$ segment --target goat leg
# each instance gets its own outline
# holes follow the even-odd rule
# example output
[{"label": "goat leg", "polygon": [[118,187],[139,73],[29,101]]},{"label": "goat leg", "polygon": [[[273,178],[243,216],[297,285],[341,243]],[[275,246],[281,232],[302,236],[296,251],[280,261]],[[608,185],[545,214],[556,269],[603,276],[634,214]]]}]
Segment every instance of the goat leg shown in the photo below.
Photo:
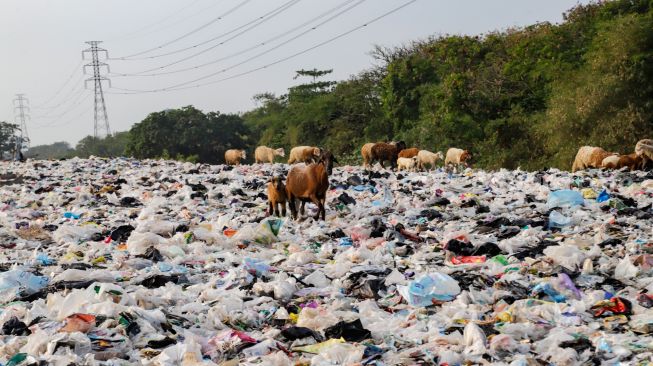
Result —
[{"label": "goat leg", "polygon": [[646,155],[644,154],[640,157],[642,157],[641,168],[642,171],[645,171],[645,167],[647,163],[647,159],[648,160]]},{"label": "goat leg", "polygon": [[326,199],[324,198],[320,198],[320,205],[322,217],[322,220],[325,221],[325,203]]},{"label": "goat leg", "polygon": [[291,194],[288,199],[289,209],[290,207],[291,215],[292,219],[295,220],[297,219],[297,209],[295,199]]},{"label": "goat leg", "polygon": [[323,207],[321,203],[321,201],[317,196],[313,195],[309,197],[311,198],[310,199],[318,208],[318,210],[316,216],[314,216],[314,220],[319,220]]}]

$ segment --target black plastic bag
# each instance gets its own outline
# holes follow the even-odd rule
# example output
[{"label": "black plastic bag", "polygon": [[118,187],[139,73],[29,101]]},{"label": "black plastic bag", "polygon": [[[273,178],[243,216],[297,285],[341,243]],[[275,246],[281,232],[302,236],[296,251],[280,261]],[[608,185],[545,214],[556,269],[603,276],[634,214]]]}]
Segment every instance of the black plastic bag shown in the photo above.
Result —
[{"label": "black plastic bag", "polygon": [[2,325],[2,334],[6,335],[23,336],[31,335],[31,331],[27,328],[26,324],[21,321],[16,317],[12,317]]},{"label": "black plastic bag", "polygon": [[326,337],[330,339],[337,339],[342,338],[349,342],[360,342],[366,339],[371,338],[371,332],[363,327],[360,318],[352,322],[346,322],[342,321],[326,329],[325,332]]}]

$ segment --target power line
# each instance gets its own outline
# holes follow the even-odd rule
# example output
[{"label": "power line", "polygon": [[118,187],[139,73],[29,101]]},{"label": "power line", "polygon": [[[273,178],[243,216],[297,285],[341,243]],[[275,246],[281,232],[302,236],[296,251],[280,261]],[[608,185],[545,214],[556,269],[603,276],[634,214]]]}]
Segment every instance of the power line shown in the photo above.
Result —
[{"label": "power line", "polygon": [[[346,0],[340,4],[293,28],[240,51],[233,53],[211,61],[201,64],[181,69],[164,72],[150,73],[146,73],[163,69],[173,65],[173,63],[136,73],[128,74],[112,74],[116,77],[149,77],[173,74],[195,70],[224,61],[243,54],[266,45],[298,30],[312,23],[325,17],[351,3],[357,1],[357,3],[329,18],[325,21],[316,25],[309,30],[300,35],[301,36],[310,32],[327,23],[357,6],[367,0]],[[298,37],[291,40],[297,39]]]},{"label": "power line", "polygon": [[91,111],[88,109],[84,109],[83,111],[76,115],[70,118],[66,121],[62,123],[51,125],[44,127],[45,128],[61,127],[62,126],[67,125],[78,120],[81,117],[89,113]]},{"label": "power line", "polygon": [[84,89],[83,84],[80,84],[81,88],[79,88],[78,92],[65,101],[66,106],[61,113],[55,115],[51,114],[37,115],[33,118],[41,119],[58,118],[61,116],[66,114],[68,110],[71,106],[76,106],[81,98],[82,98],[86,89]]},{"label": "power line", "polygon": [[128,94],[151,93],[170,91],[175,91],[201,87],[218,83],[244,76],[267,68],[274,65],[281,63],[309,52],[325,45],[333,42],[382,19],[416,2],[418,0],[411,0],[407,2],[360,25],[326,40],[315,45],[257,68],[252,69],[229,77],[213,81],[194,85],[186,86],[195,82],[210,78],[226,71],[226,69],[216,72],[194,80],[178,84],[165,88],[146,90],[133,90],[129,89],[113,88],[117,90],[126,91],[121,93],[117,91],[111,94]]},{"label": "power line", "polygon": [[[90,98],[91,94],[89,93],[80,94],[81,98],[80,98],[66,110],[58,116],[53,116],[54,119],[46,123],[34,123],[39,127],[51,127],[56,125],[56,122],[60,121],[64,117],[73,111],[77,110],[81,106]],[[90,111],[87,108],[86,112]]]},{"label": "power line", "polygon": [[[132,36],[163,23],[170,19],[176,17],[187,9],[189,9],[197,4],[203,0],[196,0],[188,5],[186,5],[171,13],[165,17],[129,33],[124,34],[123,36],[119,36],[108,40],[109,42],[118,40],[122,40],[136,38],[138,37],[132,37]],[[148,34],[152,32],[152,31],[145,33]],[[213,7],[215,3],[210,6]]]},{"label": "power line", "polygon": [[[60,117],[46,124],[38,124],[39,127],[44,128],[60,127],[61,126],[66,125],[78,119],[79,117],[88,113],[92,110],[85,107],[80,113],[72,117],[68,118],[62,123],[56,123],[61,121],[64,116],[60,116]],[[72,108],[64,115],[67,115],[71,112],[78,109],[81,106],[90,98],[91,94],[87,93],[83,99]]]},{"label": "power line", "polygon": [[46,107],[44,106],[48,104],[57,98],[72,79],[81,66],[83,61],[80,61],[74,68],[70,75],[66,80],[62,86],[56,91],[54,95],[49,98],[44,102],[36,106],[34,106],[34,109],[52,109],[55,107]]},{"label": "power line", "polygon": [[244,1],[223,13],[217,17],[206,23],[196,28],[191,31],[180,36],[170,41],[168,41],[156,47],[145,50],[140,52],[125,56],[111,59],[114,60],[124,60],[128,59],[148,53],[156,50],[161,49],[180,40],[187,38],[187,37],[200,31],[213,24],[242,7],[252,0],[244,0]]},{"label": "power line", "polygon": [[[335,14],[323,21],[279,44],[264,51],[250,57],[242,61],[225,68],[216,73],[210,75],[214,76],[225,72],[252,61],[278,49],[313,31],[335,19],[345,13],[365,2],[367,0],[357,0],[355,3]],[[202,67],[213,64],[218,62],[213,61],[200,66]],[[187,83],[191,83],[200,80],[196,79]],[[210,76],[205,76],[199,79],[211,77]],[[154,76],[157,74],[152,74],[150,75]]]},{"label": "power line", "polygon": [[46,108],[40,108],[48,111],[46,113],[51,113],[67,103],[72,96],[73,98],[76,96],[83,90],[83,84],[80,84],[84,77],[84,74],[80,74],[80,77],[71,85],[77,85],[70,89],[69,91],[61,100],[61,101],[54,105]]},{"label": "power line", "polygon": [[[211,5],[203,8],[187,16],[182,17],[171,23],[166,25],[165,27],[154,28],[154,29],[143,33],[139,35],[127,38],[125,39],[134,39],[143,37],[159,31],[163,29],[168,29],[177,25],[185,22],[189,19],[193,18],[199,15],[207,14],[210,10],[222,4],[225,0],[211,0],[213,1]],[[118,38],[116,39],[110,39],[109,42],[111,42],[125,38]]]},{"label": "power line", "polygon": [[[278,7],[246,23],[227,32],[218,35],[208,40],[196,44],[172,51],[151,56],[132,58],[128,60],[143,60],[152,59],[169,56],[191,50],[224,37],[245,28],[248,28],[243,31],[230,38],[204,50],[170,64],[165,67],[176,64],[205,53],[234,39],[263,24],[269,20],[282,13],[303,0],[291,0]],[[153,70],[146,70],[142,72],[148,72]]]}]

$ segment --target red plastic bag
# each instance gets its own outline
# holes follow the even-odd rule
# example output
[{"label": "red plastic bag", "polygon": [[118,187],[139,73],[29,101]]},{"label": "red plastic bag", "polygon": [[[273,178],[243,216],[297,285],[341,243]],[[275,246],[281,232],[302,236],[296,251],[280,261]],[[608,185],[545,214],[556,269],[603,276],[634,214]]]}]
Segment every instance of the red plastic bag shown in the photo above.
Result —
[{"label": "red plastic bag", "polygon": [[66,332],[70,333],[75,332],[87,333],[95,324],[96,316],[89,314],[83,314],[78,313],[71,315],[66,318],[64,327],[59,330],[62,332]]},{"label": "red plastic bag", "polygon": [[594,310],[594,316],[597,317],[601,316],[608,312],[614,315],[632,315],[632,305],[629,300],[619,297],[615,297],[609,300],[601,301],[591,307],[592,310]]},{"label": "red plastic bag", "polygon": [[455,256],[457,257],[452,257],[451,260],[452,264],[458,265],[463,264],[472,264],[485,263],[486,261],[486,256]]}]

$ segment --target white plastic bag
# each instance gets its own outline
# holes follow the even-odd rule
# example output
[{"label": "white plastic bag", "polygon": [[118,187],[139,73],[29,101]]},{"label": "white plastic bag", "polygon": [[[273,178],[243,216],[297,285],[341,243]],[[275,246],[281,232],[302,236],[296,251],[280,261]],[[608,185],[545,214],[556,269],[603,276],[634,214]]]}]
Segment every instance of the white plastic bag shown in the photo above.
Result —
[{"label": "white plastic bag", "polygon": [[465,353],[469,355],[476,355],[476,356],[484,354],[487,352],[486,344],[487,340],[485,335],[478,325],[473,322],[469,322],[465,327],[463,333],[465,349]]},{"label": "white plastic bag", "polygon": [[614,272],[614,278],[621,280],[628,280],[633,278],[637,276],[638,272],[638,268],[631,262],[629,255],[627,255],[616,265]]}]

